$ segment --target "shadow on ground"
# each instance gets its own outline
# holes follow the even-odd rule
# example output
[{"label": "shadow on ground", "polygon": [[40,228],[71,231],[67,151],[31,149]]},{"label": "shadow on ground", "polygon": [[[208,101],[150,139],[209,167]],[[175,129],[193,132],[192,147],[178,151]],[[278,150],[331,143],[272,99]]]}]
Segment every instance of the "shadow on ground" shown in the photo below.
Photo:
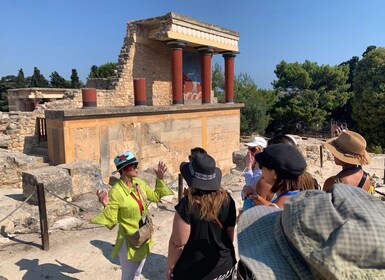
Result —
[{"label": "shadow on ground", "polygon": [[[15,263],[18,267],[19,265],[19,270],[27,270],[26,274],[21,278],[22,280],[45,279],[56,279],[65,280],[80,279],[65,275],[64,273],[70,274],[74,274],[79,273],[84,271],[75,268],[59,261],[55,260],[58,263],[48,263],[39,265],[39,259],[33,259],[31,260],[27,259],[22,259]],[[41,273],[44,271],[44,274]]]},{"label": "shadow on ground", "polygon": [[113,264],[120,266],[119,258],[117,257],[112,259],[111,256],[111,255],[113,248],[114,245],[108,242],[100,240],[91,240],[90,243],[94,246],[101,250],[103,254],[103,256],[107,259]]},{"label": "shadow on ground", "polygon": [[147,257],[144,267],[142,271],[142,275],[147,279],[152,280],[165,280],[166,278],[166,274],[167,258],[163,255],[162,255],[151,253],[149,257]]}]

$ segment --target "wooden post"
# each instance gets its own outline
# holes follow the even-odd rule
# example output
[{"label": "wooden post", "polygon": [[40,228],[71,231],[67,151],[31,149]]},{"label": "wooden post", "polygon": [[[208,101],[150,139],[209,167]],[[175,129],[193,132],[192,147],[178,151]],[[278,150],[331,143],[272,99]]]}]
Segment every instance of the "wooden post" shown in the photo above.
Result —
[{"label": "wooden post", "polygon": [[324,146],[320,145],[320,161],[321,169],[323,166],[323,147]]},{"label": "wooden post", "polygon": [[178,201],[180,201],[182,199],[183,195],[183,178],[181,174],[179,172],[178,177]]},{"label": "wooden post", "polygon": [[42,239],[42,248],[45,252],[49,250],[49,242],[48,227],[46,209],[45,197],[44,186],[43,184],[37,184],[37,192],[39,211],[40,224]]}]

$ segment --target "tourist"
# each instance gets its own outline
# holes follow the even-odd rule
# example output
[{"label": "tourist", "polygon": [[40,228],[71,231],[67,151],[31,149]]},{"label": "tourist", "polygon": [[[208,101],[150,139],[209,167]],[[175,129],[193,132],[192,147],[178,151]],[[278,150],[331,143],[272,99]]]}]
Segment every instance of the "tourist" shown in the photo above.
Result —
[{"label": "tourist", "polygon": [[298,182],[298,177],[303,174],[307,166],[304,158],[298,149],[290,145],[284,144],[276,144],[266,147],[263,152],[256,154],[255,158],[259,166],[262,170],[263,178],[268,184],[272,185],[271,192],[277,195],[275,199],[271,202],[257,195],[250,195],[256,205],[266,205],[283,208],[283,203],[292,196],[297,195],[302,188]]},{"label": "tourist", "polygon": [[252,206],[253,204],[252,200],[247,197],[252,194],[257,194],[256,189],[257,182],[262,178],[262,172],[259,167],[255,160],[255,155],[263,151],[263,149],[267,146],[267,142],[264,138],[260,137],[253,137],[252,141],[245,144],[248,148],[248,150],[245,158],[246,162],[246,166],[244,171],[245,183],[241,193],[242,200],[244,201],[243,210],[245,210]]},{"label": "tourist", "polygon": [[116,242],[112,253],[112,257],[119,255],[120,262],[122,270],[122,280],[140,279],[140,275],[147,256],[150,254],[150,248],[154,242],[150,239],[146,240],[139,248],[137,245],[130,244],[128,237],[138,232],[139,228],[144,227],[149,222],[146,218],[148,214],[148,201],[157,202],[164,196],[173,194],[172,190],[167,186],[163,180],[167,167],[163,162],[159,162],[158,166],[154,170],[157,178],[155,189],[150,188],[143,180],[138,178],[138,161],[131,151],[127,151],[118,155],[114,160],[116,171],[120,173],[120,178],[113,186],[108,195],[104,192],[98,192],[99,201],[103,204],[104,210],[96,216],[92,218],[91,223],[100,224],[104,225],[109,229],[114,228],[119,223]]},{"label": "tourist", "polygon": [[366,194],[364,190],[343,184],[336,184],[326,192],[319,190],[306,190],[286,202],[283,210],[262,206],[255,207],[245,212],[240,216],[237,229],[238,245],[240,260],[238,264],[238,279],[320,279],[324,280],[333,279],[385,279],[385,211],[385,204],[377,198]]},{"label": "tourist", "polygon": [[366,150],[366,140],[358,133],[351,131],[342,131],[338,137],[329,140],[323,145],[333,154],[334,158],[335,164],[341,166],[342,170],[338,174],[327,179],[323,186],[323,190],[326,191],[335,183],[342,183],[361,188],[372,193],[374,192],[374,187],[372,187],[368,174],[362,170],[362,165],[370,163],[370,157]]},{"label": "tourist", "polygon": [[189,186],[188,192],[175,207],[176,211],[174,218],[173,227],[169,243],[167,263],[167,279],[199,280],[210,279],[231,279],[236,261],[233,243],[236,214],[235,203],[227,191],[220,187],[222,174],[220,169],[216,167],[215,160],[207,154],[199,153],[193,158],[192,162],[183,162],[180,166],[180,171]]}]

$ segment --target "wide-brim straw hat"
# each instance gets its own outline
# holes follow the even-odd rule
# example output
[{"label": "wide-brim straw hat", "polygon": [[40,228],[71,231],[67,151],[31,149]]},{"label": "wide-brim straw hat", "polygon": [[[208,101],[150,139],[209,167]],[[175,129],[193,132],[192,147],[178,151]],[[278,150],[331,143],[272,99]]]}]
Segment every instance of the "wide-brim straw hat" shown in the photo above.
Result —
[{"label": "wide-brim straw hat", "polygon": [[341,133],[338,137],[328,140],[324,145],[333,155],[341,161],[346,163],[351,164],[361,165],[370,163],[370,157],[366,150],[367,143],[365,139],[359,134],[355,132],[351,131],[346,131]]}]

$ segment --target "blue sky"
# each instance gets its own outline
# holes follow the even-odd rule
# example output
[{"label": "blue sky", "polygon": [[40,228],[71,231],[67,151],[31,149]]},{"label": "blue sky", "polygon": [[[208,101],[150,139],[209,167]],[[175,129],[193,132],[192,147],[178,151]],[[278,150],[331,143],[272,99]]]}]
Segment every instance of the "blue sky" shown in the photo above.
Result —
[{"label": "blue sky", "polygon": [[[23,68],[25,76],[31,76],[35,65],[47,79],[54,70],[69,80],[73,68],[77,69],[80,78],[84,83],[92,65],[101,65],[108,62],[116,62],[121,48],[126,30],[126,23],[130,20],[138,20],[163,15],[172,11],[239,32],[240,36],[239,47],[240,53],[236,58],[235,73],[248,73],[260,88],[271,88],[271,83],[275,78],[274,69],[281,60],[288,62],[303,62],[307,59],[318,64],[336,65],[355,56],[360,56],[370,44],[385,48],[385,0],[368,0],[364,1],[352,0],[240,0],[236,1],[224,0],[196,0],[192,1],[178,0],[37,0],[0,0],[1,13],[0,20],[0,77],[8,75],[17,75],[19,69]],[[216,56],[213,61],[223,64],[222,56]]]}]

